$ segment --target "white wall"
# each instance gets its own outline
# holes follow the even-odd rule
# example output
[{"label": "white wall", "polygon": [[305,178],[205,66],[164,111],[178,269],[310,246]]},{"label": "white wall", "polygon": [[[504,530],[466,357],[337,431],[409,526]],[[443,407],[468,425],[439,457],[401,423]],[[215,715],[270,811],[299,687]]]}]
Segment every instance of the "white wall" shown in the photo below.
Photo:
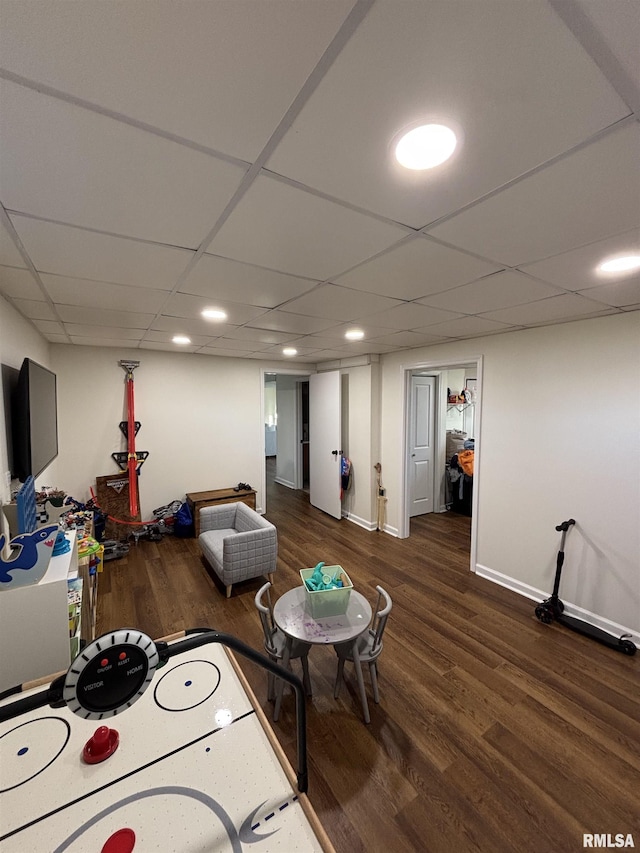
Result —
[{"label": "white wall", "polygon": [[261,365],[258,361],[149,351],[51,345],[52,368],[58,375],[60,441],[59,485],[79,499],[86,498],[96,477],[118,471],[110,453],[126,450],[126,444],[118,423],[125,419],[125,372],[119,365],[120,359],[140,360],[140,366],[134,370],[135,416],[142,424],[136,439],[136,449],[149,451],[149,457],[142,467],[139,482],[142,518],[149,518],[152,509],[184,496],[186,492],[229,487],[241,482],[249,483],[258,490],[257,507],[263,503],[260,487],[264,459],[263,452],[264,424],[261,409]]},{"label": "white wall", "polygon": [[[552,588],[559,537],[554,527],[571,516],[578,522],[567,538],[566,561],[560,593],[562,599],[616,624],[640,633],[640,442],[640,366],[639,362],[640,312],[619,315],[489,337],[384,356],[382,364],[382,453],[384,470],[400,472],[402,449],[403,365],[449,360],[453,363],[484,356],[478,466],[479,499],[477,569],[533,597]],[[387,474],[388,522],[398,528],[400,477]]]}]

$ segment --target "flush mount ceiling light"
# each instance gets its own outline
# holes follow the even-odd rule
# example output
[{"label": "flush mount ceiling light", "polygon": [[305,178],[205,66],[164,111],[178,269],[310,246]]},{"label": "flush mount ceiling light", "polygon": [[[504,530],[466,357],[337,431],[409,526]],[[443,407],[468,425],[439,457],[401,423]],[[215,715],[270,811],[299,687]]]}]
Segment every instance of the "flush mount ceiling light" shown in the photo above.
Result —
[{"label": "flush mount ceiling light", "polygon": [[364,331],[360,329],[351,329],[345,333],[345,338],[353,341],[362,340],[364,337]]},{"label": "flush mount ceiling light", "polygon": [[207,308],[202,311],[201,314],[205,319],[212,320],[222,321],[227,319],[227,313],[219,309]]},{"label": "flush mount ceiling light", "polygon": [[407,169],[416,170],[425,170],[433,168],[448,160],[453,154],[457,144],[457,137],[453,130],[443,124],[426,124],[414,128],[402,136],[395,147],[395,156],[399,163]]},{"label": "flush mount ceiling light", "polygon": [[619,256],[611,258],[601,263],[597,270],[604,273],[617,273],[630,272],[640,268],[640,254],[628,254],[630,255]]},{"label": "flush mount ceiling light", "polygon": [[179,345],[186,345],[191,343],[191,339],[184,335],[176,335],[172,338],[172,342]]},{"label": "flush mount ceiling light", "polygon": [[288,356],[293,356],[297,355],[297,349],[291,347],[287,347],[282,350],[283,355]]}]

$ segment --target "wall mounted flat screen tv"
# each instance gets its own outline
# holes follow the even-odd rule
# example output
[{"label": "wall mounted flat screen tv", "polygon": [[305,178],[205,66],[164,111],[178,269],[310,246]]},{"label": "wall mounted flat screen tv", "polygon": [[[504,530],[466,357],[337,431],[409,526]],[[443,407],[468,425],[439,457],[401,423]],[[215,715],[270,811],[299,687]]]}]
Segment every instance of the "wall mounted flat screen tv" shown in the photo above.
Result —
[{"label": "wall mounted flat screen tv", "polygon": [[51,463],[58,453],[57,404],[56,374],[29,359],[25,358],[21,367],[18,380],[12,399],[13,475],[23,482],[31,475],[36,477]]}]

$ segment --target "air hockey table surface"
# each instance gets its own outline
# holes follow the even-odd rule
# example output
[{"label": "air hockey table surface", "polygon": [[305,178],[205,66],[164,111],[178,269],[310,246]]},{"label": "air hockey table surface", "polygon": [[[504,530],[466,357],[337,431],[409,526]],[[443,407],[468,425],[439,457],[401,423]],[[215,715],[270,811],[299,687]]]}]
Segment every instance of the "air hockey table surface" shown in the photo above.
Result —
[{"label": "air hockey table surface", "polygon": [[219,645],[209,645],[175,656],[156,670],[148,690],[126,712],[105,722],[119,733],[119,745],[108,759],[91,765],[82,760],[84,746],[96,732],[97,722],[74,715],[67,707],[34,709],[0,724],[0,852],[5,853],[64,853],[184,853],[250,850],[256,853],[334,850],[305,794],[298,792],[293,771],[231,652]]}]

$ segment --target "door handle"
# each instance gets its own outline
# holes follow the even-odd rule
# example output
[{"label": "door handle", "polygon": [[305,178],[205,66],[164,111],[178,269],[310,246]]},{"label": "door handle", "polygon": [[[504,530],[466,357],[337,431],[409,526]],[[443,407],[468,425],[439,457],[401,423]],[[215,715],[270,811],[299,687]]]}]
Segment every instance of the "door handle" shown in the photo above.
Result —
[{"label": "door handle", "polygon": [[343,450],[334,450],[330,452],[333,454],[331,455],[337,456],[338,454],[342,455]]}]

